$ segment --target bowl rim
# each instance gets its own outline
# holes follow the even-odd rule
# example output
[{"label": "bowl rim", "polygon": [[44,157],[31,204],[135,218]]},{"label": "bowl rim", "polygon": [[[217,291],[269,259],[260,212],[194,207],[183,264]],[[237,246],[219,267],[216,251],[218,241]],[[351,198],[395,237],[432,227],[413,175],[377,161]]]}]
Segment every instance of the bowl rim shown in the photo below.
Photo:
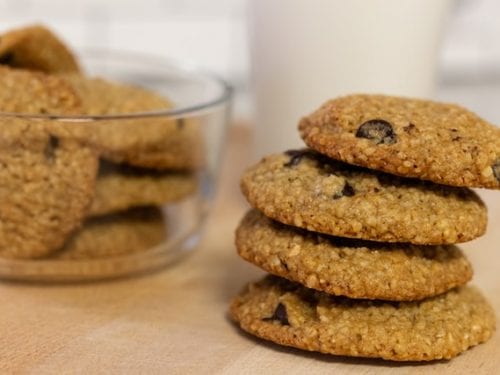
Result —
[{"label": "bowl rim", "polygon": [[84,55],[91,54],[97,56],[111,55],[115,57],[119,56],[131,60],[152,62],[169,66],[183,73],[190,75],[197,75],[205,78],[214,83],[221,89],[220,93],[213,98],[202,101],[191,105],[162,110],[158,110],[105,115],[70,115],[48,114],[38,114],[15,112],[4,112],[0,111],[0,117],[29,119],[71,122],[85,122],[98,121],[164,117],[172,118],[187,117],[193,116],[217,106],[230,103],[233,97],[234,89],[227,81],[217,74],[189,60],[184,60],[147,53],[135,51],[98,48],[94,47],[87,47],[76,50],[77,55]]}]

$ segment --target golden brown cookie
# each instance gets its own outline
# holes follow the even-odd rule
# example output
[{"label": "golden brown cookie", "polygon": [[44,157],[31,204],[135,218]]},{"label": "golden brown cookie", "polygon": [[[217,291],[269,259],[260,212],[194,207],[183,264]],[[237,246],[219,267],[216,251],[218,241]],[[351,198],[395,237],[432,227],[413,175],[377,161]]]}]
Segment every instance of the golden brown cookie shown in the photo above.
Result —
[{"label": "golden brown cookie", "polygon": [[133,207],[151,205],[161,205],[172,202],[178,201],[195,192],[197,185],[195,175],[188,173],[151,170],[140,168],[136,168],[124,165],[117,165],[102,161],[96,182],[96,189],[94,198],[89,213],[90,216],[102,215],[124,210]]},{"label": "golden brown cookie", "polygon": [[[71,126],[47,119],[34,119],[0,115],[0,256],[11,258],[33,258],[46,255],[60,247],[68,235],[80,225],[92,199],[99,158],[93,149],[75,139]],[[36,115],[50,113],[71,114],[80,110],[77,99],[69,87],[60,79],[33,72],[0,68],[0,111],[31,113]]]},{"label": "golden brown cookie", "polygon": [[307,145],[323,154],[348,163],[407,177],[413,177],[453,186],[482,187],[500,189],[500,129],[460,106],[429,101],[378,95],[352,95],[328,101],[312,114],[302,119],[299,126],[300,133]]},{"label": "golden brown cookie", "polygon": [[417,244],[446,244],[464,242],[473,239],[485,233],[487,218],[485,206],[475,193],[466,188],[450,187],[412,179],[406,179],[353,166],[329,159],[311,150],[305,149],[269,156],[246,171],[241,182],[242,191],[252,206],[263,212],[267,216],[280,222],[309,230],[338,236],[385,242],[407,242]]},{"label": "golden brown cookie", "polygon": [[0,112],[4,112],[21,113],[39,115],[51,114],[68,115],[76,115],[82,113],[82,103],[75,91],[66,81],[56,76],[20,69],[14,69],[0,65]]},{"label": "golden brown cookie", "polygon": [[43,71],[47,73],[62,73],[79,72],[79,66],[73,54],[63,42],[47,28],[41,25],[35,25],[9,31],[0,36],[0,64],[8,65],[12,67]]},{"label": "golden brown cookie", "polygon": [[[198,124],[192,119],[175,119],[164,117],[139,117],[135,118],[100,121],[90,124],[94,129],[91,140],[102,152],[102,157],[117,163],[125,163],[141,167],[161,169],[192,169],[200,165],[202,155],[200,134]],[[86,114],[95,116],[104,115],[119,115],[170,109],[174,106],[168,100],[157,94],[139,87],[111,82],[98,78],[89,78],[77,75],[69,75],[65,77],[77,91],[82,99]]]},{"label": "golden brown cookie", "polygon": [[159,244],[165,240],[167,234],[166,225],[163,215],[159,209],[152,207],[141,207],[117,214],[88,219],[79,230],[72,235],[62,249],[50,257],[59,259],[84,260],[127,255],[147,250]]},{"label": "golden brown cookie", "polygon": [[348,299],[344,297],[334,297],[273,276],[268,276],[261,281],[250,285],[232,302],[230,312],[233,319],[246,331],[261,338],[280,344],[307,350],[346,356],[380,358],[397,361],[425,361],[451,358],[473,346],[488,340],[495,330],[495,315],[493,309],[477,289],[470,287],[455,289],[441,295],[417,302],[391,302]]},{"label": "golden brown cookie", "polygon": [[469,281],[472,276],[472,267],[461,251],[456,246],[421,246],[405,244],[387,244],[327,236],[284,225],[267,218],[257,210],[251,210],[245,215],[236,232],[236,247],[241,257],[271,273],[302,284],[308,287],[336,295],[342,295],[352,298],[394,300],[418,300],[439,294]]}]

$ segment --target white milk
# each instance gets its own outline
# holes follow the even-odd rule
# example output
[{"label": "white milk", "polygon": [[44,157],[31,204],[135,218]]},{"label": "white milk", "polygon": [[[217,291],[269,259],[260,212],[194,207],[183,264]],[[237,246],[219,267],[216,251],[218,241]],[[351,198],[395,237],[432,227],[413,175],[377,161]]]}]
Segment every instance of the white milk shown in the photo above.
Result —
[{"label": "white milk", "polygon": [[422,97],[432,96],[434,91],[437,55],[442,28],[451,0],[248,0],[252,75],[251,79],[255,108],[255,130],[254,157],[258,158],[268,153],[281,151],[302,145],[297,132],[297,124],[300,117],[309,113],[329,98],[354,92],[371,92]]}]

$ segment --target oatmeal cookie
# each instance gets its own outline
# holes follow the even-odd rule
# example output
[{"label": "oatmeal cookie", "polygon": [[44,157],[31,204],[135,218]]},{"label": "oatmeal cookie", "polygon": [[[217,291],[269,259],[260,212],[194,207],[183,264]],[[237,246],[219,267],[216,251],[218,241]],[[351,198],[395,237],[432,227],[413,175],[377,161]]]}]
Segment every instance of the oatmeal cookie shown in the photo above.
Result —
[{"label": "oatmeal cookie", "polygon": [[451,358],[471,347],[486,341],[490,338],[495,330],[495,315],[493,309],[476,288],[464,287],[452,290],[444,294],[417,302],[391,302],[375,300],[356,300],[328,295],[276,277],[269,276],[259,282],[250,285],[238,296],[232,302],[230,309],[231,316],[244,330],[256,336],[279,344],[307,350],[345,356],[381,358],[396,361],[426,361]]},{"label": "oatmeal cookie", "polygon": [[478,196],[467,188],[451,187],[413,179],[406,179],[357,167],[333,160],[311,150],[305,149],[270,156],[248,169],[243,176],[241,183],[242,191],[252,206],[263,212],[267,216],[280,222],[313,231],[338,236],[385,242],[406,242],[425,245],[450,244],[472,240],[485,232],[487,221],[486,208]]},{"label": "oatmeal cookie", "polygon": [[500,129],[460,106],[430,101],[379,95],[352,95],[328,101],[312,114],[302,119],[299,125],[300,134],[308,146],[332,158],[349,163],[406,177],[413,177],[447,185],[500,189]]},{"label": "oatmeal cookie", "polygon": [[236,245],[239,255],[246,260],[271,273],[327,293],[361,299],[406,300],[418,300],[439,294],[469,281],[472,277],[472,267],[462,252],[455,246],[422,246],[406,244],[388,244],[328,236],[284,225],[272,220],[255,210],[251,210],[245,215],[236,232]]}]

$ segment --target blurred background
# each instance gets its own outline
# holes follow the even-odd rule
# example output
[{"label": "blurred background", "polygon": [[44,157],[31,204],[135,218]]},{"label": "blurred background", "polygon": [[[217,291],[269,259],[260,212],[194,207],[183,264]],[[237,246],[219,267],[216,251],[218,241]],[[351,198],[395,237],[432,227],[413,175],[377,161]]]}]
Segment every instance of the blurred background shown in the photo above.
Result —
[{"label": "blurred background", "polygon": [[[42,22],[49,25],[74,47],[95,46],[137,51],[190,60],[218,73],[230,81],[237,91],[235,110],[235,119],[245,122],[252,118],[253,109],[249,95],[249,56],[246,0],[72,0],[0,0],[1,30],[29,23]],[[500,123],[500,46],[497,39],[500,35],[500,2],[496,0],[456,0],[452,2],[448,18],[444,26],[444,37],[439,50],[436,98],[464,104],[494,123]]]}]

